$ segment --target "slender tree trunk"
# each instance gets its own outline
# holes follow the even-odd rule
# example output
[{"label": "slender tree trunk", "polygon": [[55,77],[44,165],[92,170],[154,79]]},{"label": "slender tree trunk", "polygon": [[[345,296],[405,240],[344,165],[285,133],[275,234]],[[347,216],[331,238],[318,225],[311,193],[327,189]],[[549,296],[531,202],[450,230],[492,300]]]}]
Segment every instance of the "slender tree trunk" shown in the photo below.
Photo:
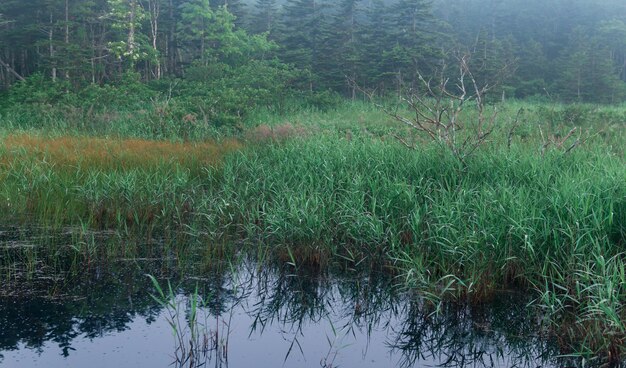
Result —
[{"label": "slender tree trunk", "polygon": [[161,66],[161,62],[160,57],[158,54],[158,30],[160,10],[160,5],[159,0],[149,0],[149,4],[150,20],[151,27],[152,45],[156,59],[155,73],[156,79],[161,79],[161,73],[162,75]]},{"label": "slender tree trunk", "polygon": [[7,88],[9,87],[9,79],[6,73],[8,72],[4,69],[6,68],[0,68],[0,80],[2,83],[2,87],[6,89]]},{"label": "slender tree trunk", "polygon": [[129,22],[128,39],[127,38],[128,46],[127,44],[129,57],[130,57],[132,66],[134,67],[135,44],[135,27],[136,9],[137,5],[136,0],[130,0],[129,18]]},{"label": "slender tree trunk", "polygon": [[621,79],[624,81],[626,81],[626,55],[622,54],[623,62],[620,73]]},{"label": "slender tree trunk", "polygon": [[165,73],[169,73],[170,67],[169,68],[170,62],[170,52],[169,47],[170,49],[170,43],[169,36],[165,38],[164,53],[165,51],[164,59],[165,63],[164,63],[162,72]]},{"label": "slender tree trunk", "polygon": [[109,76],[107,65],[104,61],[106,56],[105,55],[105,50],[103,46],[106,41],[106,27],[100,22],[99,27],[100,34],[99,36],[98,57],[99,63],[101,66],[101,71],[98,76],[98,83],[103,82],[108,79],[108,74]]},{"label": "slender tree trunk", "polygon": [[271,10],[270,12],[268,8],[266,22],[266,31],[269,33],[271,33],[272,27],[272,17]]},{"label": "slender tree trunk", "polygon": [[[69,0],[65,0],[65,37],[66,53],[69,48],[70,43],[69,36]],[[65,79],[69,81],[70,79],[69,65],[66,64],[65,67]],[[66,56],[66,63],[70,64],[69,63],[69,59],[66,54]]]},{"label": "slender tree trunk", "polygon": [[352,83],[351,89],[351,93],[352,101],[355,101],[356,99],[356,91],[357,93],[356,86],[356,77],[355,73],[353,73],[352,78],[353,81],[355,81],[355,83]]},{"label": "slender tree trunk", "polygon": [[56,82],[57,76],[57,71],[55,57],[55,52],[53,42],[53,15],[51,11],[50,16],[50,28],[48,33],[49,45],[49,54],[52,66],[51,71],[51,77],[53,82]]},{"label": "slender tree trunk", "polygon": [[93,24],[90,24],[89,26],[91,38],[91,58],[90,62],[91,70],[91,82],[92,84],[96,84],[95,64],[96,52],[96,47],[95,34]]},{"label": "slender tree trunk", "polygon": [[398,98],[400,102],[402,99],[402,89],[403,81],[402,70],[398,70],[398,89],[397,94],[398,92]]},{"label": "slender tree trunk", "polygon": [[169,16],[170,26],[167,45],[166,49],[168,54],[169,74],[173,74],[176,73],[176,52],[175,48],[176,42],[175,43],[176,22],[174,14],[174,7],[173,0],[169,0],[169,6],[168,8],[169,12]]},{"label": "slender tree trunk", "polygon": [[202,22],[201,47],[200,50],[200,59],[202,64],[206,66],[207,65],[205,60],[206,40],[206,25],[204,19]]},{"label": "slender tree trunk", "polygon": [[27,50],[23,50],[21,54],[21,69],[22,73],[27,73],[28,71],[27,60],[29,59]]}]

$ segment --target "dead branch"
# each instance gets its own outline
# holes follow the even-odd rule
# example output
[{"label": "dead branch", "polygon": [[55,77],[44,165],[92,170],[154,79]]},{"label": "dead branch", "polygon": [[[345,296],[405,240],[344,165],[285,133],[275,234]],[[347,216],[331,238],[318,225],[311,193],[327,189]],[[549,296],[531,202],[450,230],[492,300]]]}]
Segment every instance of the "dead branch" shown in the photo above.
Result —
[{"label": "dead branch", "polygon": [[403,138],[396,134],[392,134],[393,137],[406,147],[412,150],[415,150],[416,148],[415,144],[416,143],[410,144]]},{"label": "dead branch", "polygon": [[[445,65],[432,77],[428,78],[417,71],[417,80],[420,84],[419,88],[407,90],[400,99],[403,110],[397,105],[392,109],[377,102],[374,93],[365,90],[352,81],[352,86],[362,92],[373,103],[390,117],[451,151],[462,162],[484,144],[494,130],[498,115],[497,109],[490,110],[485,107],[485,96],[495,85],[480,85],[469,66],[470,55],[465,54],[458,58],[458,64],[456,68],[456,77],[452,78],[448,75],[450,71]],[[462,113],[472,105],[476,113],[476,117],[471,121],[467,121]],[[400,143],[409,148],[414,149],[414,145],[409,144],[406,140],[395,134],[394,136]]]},{"label": "dead branch", "polygon": [[554,140],[554,142],[557,148],[562,148],[564,144],[564,143],[568,141],[570,137],[574,136],[573,135],[578,129],[577,127],[573,127],[566,135],[566,136],[561,139],[560,140],[555,137]]},{"label": "dead branch", "polygon": [[[546,138],[540,127],[540,132],[543,143],[541,150],[542,157],[551,145],[554,149],[562,151],[563,154],[567,154],[586,143],[590,139],[602,133],[602,131],[599,131],[591,136],[588,132],[583,139],[583,130],[578,127],[573,127],[564,137],[559,137],[558,135],[554,135]],[[576,139],[570,144],[566,147],[566,143],[576,135]]]},{"label": "dead branch", "polygon": [[507,136],[507,149],[511,150],[510,149],[512,144],[513,136],[520,123],[520,118],[523,113],[523,108],[522,108],[520,109],[519,109],[509,132]]},{"label": "dead branch", "polygon": [[0,58],[0,66],[2,66],[10,73],[14,75],[17,79],[21,81],[25,81],[26,79],[14,70],[10,65],[6,63]]}]

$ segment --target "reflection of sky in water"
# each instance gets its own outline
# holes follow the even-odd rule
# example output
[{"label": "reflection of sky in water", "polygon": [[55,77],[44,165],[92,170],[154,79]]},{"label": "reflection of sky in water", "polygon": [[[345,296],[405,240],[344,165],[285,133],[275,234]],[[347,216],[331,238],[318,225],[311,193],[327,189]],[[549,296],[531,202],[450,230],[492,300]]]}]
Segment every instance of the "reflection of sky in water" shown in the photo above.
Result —
[{"label": "reflection of sky in water", "polygon": [[160,318],[148,325],[145,319],[137,318],[130,324],[128,329],[122,332],[112,332],[93,339],[79,337],[72,341],[67,358],[63,357],[63,349],[53,342],[48,342],[38,351],[34,349],[26,349],[22,345],[18,351],[2,352],[5,358],[1,366],[5,368],[48,367],[89,367],[94,368],[167,367],[171,361],[170,356],[173,343],[171,337],[170,328],[166,321]]},{"label": "reflection of sky in water", "polygon": [[[283,273],[271,271],[253,277],[240,271],[245,279],[237,289],[226,275],[198,279],[211,294],[209,309],[224,311],[219,318],[207,311],[198,318],[214,332],[219,328],[221,338],[225,336],[226,324],[230,322],[228,349],[228,367],[320,367],[325,360],[329,367],[395,367],[407,362],[416,367],[442,365],[475,367],[550,366],[538,357],[543,353],[554,354],[548,346],[532,339],[506,337],[508,327],[515,328],[511,335],[533,331],[532,319],[516,315],[515,303],[478,313],[462,307],[451,308],[440,318],[426,317],[406,295],[393,290],[390,283],[375,281],[369,278],[347,279],[296,277]],[[2,368],[57,367],[170,367],[173,360],[175,341],[163,310],[148,296],[152,289],[143,269],[121,271],[114,277],[98,275],[97,280],[89,280],[72,292],[81,297],[58,302],[32,300],[20,302],[0,298],[0,352],[4,357],[0,363]],[[232,311],[227,311],[234,300],[239,300]],[[405,350],[391,348],[396,344],[404,346]],[[218,366],[213,358],[206,366]]]}]

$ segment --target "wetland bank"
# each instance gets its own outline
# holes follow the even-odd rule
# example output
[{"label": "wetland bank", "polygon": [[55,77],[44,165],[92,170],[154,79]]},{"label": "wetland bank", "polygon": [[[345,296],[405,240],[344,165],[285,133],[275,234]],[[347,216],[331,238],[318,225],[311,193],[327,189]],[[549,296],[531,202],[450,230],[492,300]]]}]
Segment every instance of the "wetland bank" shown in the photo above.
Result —
[{"label": "wetland bank", "polygon": [[39,1],[0,3],[0,365],[10,367],[120,366],[410,367],[429,366],[467,367],[622,367],[626,358],[626,59],[626,8],[618,0],[587,0],[583,8],[564,0],[533,3],[513,1],[493,7],[480,0],[461,2],[408,0],[327,2],[322,9],[305,0],[242,2],[229,0],[227,6],[203,0],[98,0],[87,2]]}]

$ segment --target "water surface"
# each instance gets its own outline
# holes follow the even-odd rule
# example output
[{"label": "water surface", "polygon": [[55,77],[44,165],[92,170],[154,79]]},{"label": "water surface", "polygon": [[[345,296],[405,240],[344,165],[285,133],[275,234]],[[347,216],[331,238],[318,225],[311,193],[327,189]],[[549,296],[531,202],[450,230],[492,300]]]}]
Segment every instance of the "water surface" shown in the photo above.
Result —
[{"label": "water surface", "polygon": [[[164,266],[160,260],[110,262],[105,266],[86,267],[82,272],[54,280],[44,280],[45,292],[7,292],[6,287],[0,300],[0,362],[3,367],[148,367],[195,366],[235,367],[410,367],[439,366],[462,367],[536,367],[563,366],[565,362],[557,358],[558,350],[551,342],[537,335],[537,322],[524,306],[529,301],[514,293],[502,293],[492,302],[480,307],[452,303],[444,304],[438,309],[414,295],[396,287],[394,279],[387,275],[349,271],[335,272],[308,272],[288,267],[262,266],[250,260],[218,272],[195,269],[183,273]],[[154,274],[165,289],[170,281],[176,299],[168,309],[151,296],[158,294],[146,274]],[[198,337],[196,346],[191,349],[190,298],[196,294],[200,302],[194,327]],[[188,361],[189,351],[195,352],[194,358]],[[173,334],[172,322],[180,332]]]}]

